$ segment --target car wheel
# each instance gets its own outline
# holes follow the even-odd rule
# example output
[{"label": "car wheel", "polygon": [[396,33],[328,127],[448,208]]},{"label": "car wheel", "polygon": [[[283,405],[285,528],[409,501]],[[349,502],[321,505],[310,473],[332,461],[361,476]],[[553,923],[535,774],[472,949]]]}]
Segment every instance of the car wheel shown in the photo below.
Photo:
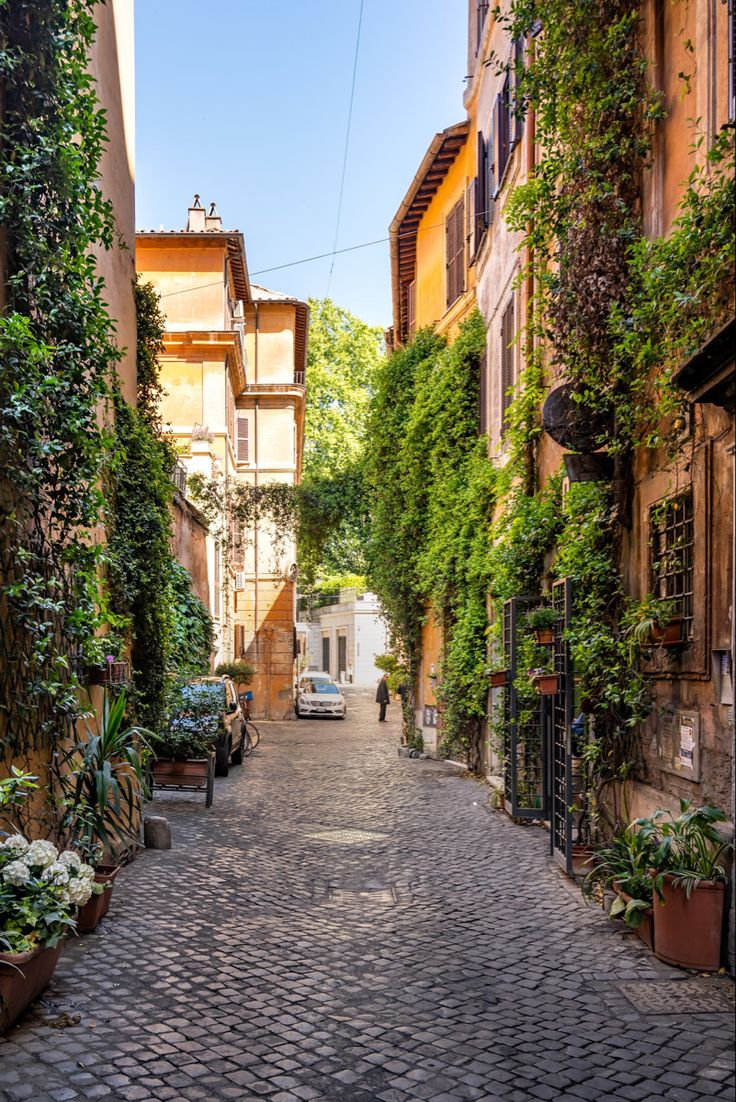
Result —
[{"label": "car wheel", "polygon": [[229,741],[226,747],[218,747],[216,751],[215,771],[215,775],[219,777],[226,777],[229,773],[229,768],[231,748],[231,744]]}]

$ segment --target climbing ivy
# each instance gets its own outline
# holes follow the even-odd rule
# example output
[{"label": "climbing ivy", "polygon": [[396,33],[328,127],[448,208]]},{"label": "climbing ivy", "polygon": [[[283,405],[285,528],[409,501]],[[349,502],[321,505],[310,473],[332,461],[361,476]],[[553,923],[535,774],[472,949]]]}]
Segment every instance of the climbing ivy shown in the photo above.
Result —
[{"label": "climbing ivy", "polygon": [[0,82],[2,86],[2,143],[0,147],[0,221],[3,231],[5,305],[0,322],[0,654],[0,749],[14,758],[64,739],[78,714],[78,675],[83,666],[96,664],[104,653],[95,635],[105,617],[98,601],[98,567],[101,550],[95,532],[101,516],[100,478],[109,437],[100,417],[119,356],[96,268],[95,249],[113,246],[114,226],[111,207],[99,188],[99,163],[105,136],[105,120],[97,102],[87,58],[95,35],[94,0],[1,0],[0,5]]},{"label": "climbing ivy", "polygon": [[[471,768],[480,769],[481,733],[488,687],[482,672],[486,662],[488,621],[485,603],[489,580],[486,549],[493,506],[495,472],[487,460],[485,438],[479,438],[478,415],[480,358],[485,347],[485,325],[477,311],[461,327],[452,346],[427,331],[420,332],[412,343],[388,359],[380,372],[370,421],[371,457],[369,476],[373,506],[373,534],[370,555],[370,580],[385,607],[397,649],[413,683],[420,661],[422,626],[428,616],[435,616],[443,628],[444,650],[437,693],[442,709],[442,753],[463,753]],[[413,737],[413,712],[408,708],[405,736]]]}]

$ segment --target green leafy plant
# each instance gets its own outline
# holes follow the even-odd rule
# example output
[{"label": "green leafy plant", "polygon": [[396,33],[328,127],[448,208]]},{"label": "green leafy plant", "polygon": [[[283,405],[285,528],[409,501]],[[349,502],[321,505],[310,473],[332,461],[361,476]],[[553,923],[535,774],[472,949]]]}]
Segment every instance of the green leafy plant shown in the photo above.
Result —
[{"label": "green leafy plant", "polygon": [[126,696],[124,692],[115,698],[105,693],[102,712],[93,725],[86,723],[85,734],[65,750],[58,751],[52,767],[64,811],[60,827],[72,844],[83,843],[88,854],[98,842],[116,858],[138,843],[142,803],[147,794],[145,766],[151,732],[139,727],[126,725]]},{"label": "green leafy plant", "polygon": [[242,661],[227,662],[218,664],[215,669],[215,674],[219,676],[229,676],[238,684],[250,684],[255,674],[255,668],[246,662]]},{"label": "green leafy plant", "polygon": [[61,938],[74,931],[76,908],[84,905],[93,894],[94,869],[82,861],[75,850],[59,851],[53,843],[45,840],[29,840],[22,835],[17,834],[0,843],[0,950],[16,954],[30,952],[40,948],[57,946]]},{"label": "green leafy plant", "polygon": [[[595,851],[587,863],[590,867],[581,884],[581,889],[586,900],[600,901],[603,891],[614,891],[618,894],[609,913],[611,918],[620,917],[632,928],[638,927],[642,922],[645,912],[651,907],[653,898],[653,882],[650,872],[653,863],[655,847],[651,838],[640,831],[633,824],[615,831],[609,841]],[[629,896],[628,900],[622,899],[621,892]]]},{"label": "green leafy plant", "polygon": [[528,627],[535,631],[549,629],[554,627],[558,621],[559,617],[554,609],[546,606],[541,606],[532,609],[527,613],[525,618]]},{"label": "green leafy plant", "polygon": [[623,637],[629,643],[632,662],[638,652],[653,645],[656,630],[664,627],[674,619],[677,613],[677,604],[673,601],[654,598],[651,594],[647,594],[641,601],[627,600],[620,621],[620,627]]},{"label": "green leafy plant", "polygon": [[203,758],[213,751],[223,729],[223,718],[226,706],[226,694],[224,685],[220,682],[195,682],[178,686],[175,692],[167,728],[150,736],[150,743],[156,758],[182,760]]},{"label": "green leafy plant", "polygon": [[691,801],[682,799],[680,803],[680,813],[676,817],[672,812],[659,809],[650,817],[637,819],[634,824],[652,850],[652,866],[656,871],[654,887],[661,899],[664,875],[670,875],[674,884],[682,888],[689,898],[694,888],[701,882],[726,881],[726,871],[722,861],[726,854],[733,852],[735,846],[719,834],[715,824],[726,821],[725,813],[711,804],[694,808]]}]

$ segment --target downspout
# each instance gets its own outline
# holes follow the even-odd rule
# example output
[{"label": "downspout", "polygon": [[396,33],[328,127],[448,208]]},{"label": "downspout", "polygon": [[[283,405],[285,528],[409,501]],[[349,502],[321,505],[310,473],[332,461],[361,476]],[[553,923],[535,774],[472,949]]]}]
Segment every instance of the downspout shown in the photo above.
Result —
[{"label": "downspout", "polygon": [[[258,523],[256,518],[254,525],[254,635],[256,642],[256,652],[260,660],[259,602],[259,554]],[[258,486],[259,457],[258,452],[259,430],[258,417],[259,405],[257,396],[254,403],[254,441],[253,448],[255,472],[254,477],[254,486]],[[254,375],[254,383],[258,382],[259,315],[259,309],[257,301],[255,305]],[[266,701],[266,714],[268,714],[268,701]]]},{"label": "downspout", "polygon": [[[533,270],[534,252],[531,245],[526,245],[525,250],[525,264],[527,272],[525,283],[525,326],[528,334],[527,345],[531,341],[531,353],[535,353],[534,345],[536,338],[532,325],[533,315],[533,305],[535,285]],[[526,176],[527,182],[533,178],[535,171],[536,122],[534,109],[530,106],[527,117]],[[536,478],[535,445],[531,442],[527,448],[527,493],[533,494],[536,487]],[[534,41],[532,37],[529,44],[529,63],[534,63]],[[534,224],[532,220],[529,228],[531,233]]]}]

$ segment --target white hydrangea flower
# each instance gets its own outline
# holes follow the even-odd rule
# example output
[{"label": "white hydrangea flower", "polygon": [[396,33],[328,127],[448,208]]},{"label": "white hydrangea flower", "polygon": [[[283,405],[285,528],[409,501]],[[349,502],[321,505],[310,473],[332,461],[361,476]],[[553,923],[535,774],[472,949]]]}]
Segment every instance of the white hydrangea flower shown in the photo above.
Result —
[{"label": "white hydrangea flower", "polygon": [[61,886],[58,891],[58,896],[60,900],[64,905],[68,905],[72,902],[70,892],[67,887]]},{"label": "white hydrangea flower", "polygon": [[29,849],[29,843],[25,837],[21,834],[17,834],[0,841],[0,847],[17,852],[23,853]]},{"label": "white hydrangea flower", "polygon": [[59,855],[58,862],[68,868],[77,870],[78,871],[82,864],[81,858],[79,856],[74,850],[66,850]]},{"label": "white hydrangea flower", "polygon": [[38,866],[45,868],[51,865],[57,860],[58,854],[57,847],[50,842],[45,840],[34,840],[29,846],[24,856],[29,865]]},{"label": "white hydrangea flower", "polygon": [[42,873],[41,878],[43,880],[58,885],[65,885],[69,883],[69,870],[65,865],[55,860],[54,863],[46,867]]},{"label": "white hydrangea flower", "polygon": [[69,882],[68,886],[63,890],[68,894],[69,902],[80,907],[88,902],[92,895],[92,885],[90,881],[85,879],[76,879]]},{"label": "white hydrangea flower", "polygon": [[9,863],[4,869],[2,874],[5,881],[10,884],[16,886],[22,886],[26,884],[30,878],[30,870],[27,864],[22,860],[18,859]]},{"label": "white hydrangea flower", "polygon": [[77,875],[82,878],[90,881],[94,880],[95,874],[95,869],[90,865],[86,863],[80,863],[77,869]]}]

